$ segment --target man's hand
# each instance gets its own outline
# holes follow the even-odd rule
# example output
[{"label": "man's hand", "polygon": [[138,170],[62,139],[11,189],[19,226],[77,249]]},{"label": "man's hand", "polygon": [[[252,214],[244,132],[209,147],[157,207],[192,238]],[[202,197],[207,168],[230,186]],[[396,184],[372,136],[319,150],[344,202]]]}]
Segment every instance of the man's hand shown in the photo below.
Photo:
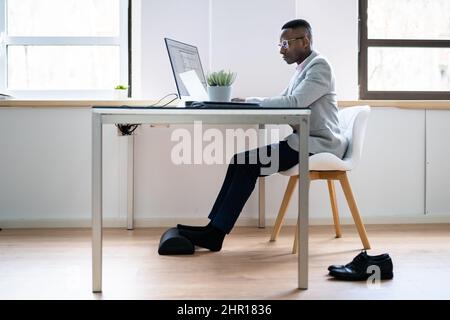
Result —
[{"label": "man's hand", "polygon": [[235,102],[244,102],[247,101],[243,98],[234,98],[230,101]]}]

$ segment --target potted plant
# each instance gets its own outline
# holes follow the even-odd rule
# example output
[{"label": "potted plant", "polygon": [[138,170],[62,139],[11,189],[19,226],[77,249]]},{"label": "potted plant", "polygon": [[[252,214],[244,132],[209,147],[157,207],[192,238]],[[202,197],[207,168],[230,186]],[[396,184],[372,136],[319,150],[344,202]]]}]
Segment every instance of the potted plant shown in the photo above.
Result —
[{"label": "potted plant", "polygon": [[123,100],[128,98],[128,92],[129,86],[127,85],[118,85],[114,88],[115,90],[115,98],[118,100]]},{"label": "potted plant", "polygon": [[221,69],[221,71],[209,73],[207,76],[208,91],[209,101],[227,102],[231,101],[231,91],[232,87],[231,87],[234,82],[236,78],[236,73],[229,71],[227,72]]}]

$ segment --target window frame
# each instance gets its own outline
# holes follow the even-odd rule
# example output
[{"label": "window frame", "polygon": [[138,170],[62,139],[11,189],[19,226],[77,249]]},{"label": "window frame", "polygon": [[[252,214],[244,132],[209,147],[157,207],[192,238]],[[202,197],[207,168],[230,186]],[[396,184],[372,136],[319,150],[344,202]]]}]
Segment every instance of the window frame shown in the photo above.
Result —
[{"label": "window frame", "polygon": [[450,40],[434,40],[420,39],[416,40],[396,39],[368,39],[368,28],[367,24],[368,18],[368,0],[359,0],[359,41],[358,52],[359,60],[358,64],[359,72],[359,95],[361,100],[450,100],[450,91],[368,91],[368,49],[371,47],[400,47],[423,48],[450,48]]},{"label": "window frame", "polygon": [[11,36],[7,35],[7,0],[0,0],[0,93],[5,93],[14,97],[27,99],[36,98],[61,98],[92,99],[109,99],[113,96],[114,88],[102,90],[91,90],[87,89],[79,90],[12,90],[7,88],[7,74],[8,70],[7,61],[7,46],[12,45],[93,45],[99,46],[114,45],[120,46],[120,83],[131,85],[130,80],[130,73],[129,36],[130,28],[129,13],[131,9],[131,0],[120,0],[120,34],[116,37],[43,37],[39,36],[35,37]]}]

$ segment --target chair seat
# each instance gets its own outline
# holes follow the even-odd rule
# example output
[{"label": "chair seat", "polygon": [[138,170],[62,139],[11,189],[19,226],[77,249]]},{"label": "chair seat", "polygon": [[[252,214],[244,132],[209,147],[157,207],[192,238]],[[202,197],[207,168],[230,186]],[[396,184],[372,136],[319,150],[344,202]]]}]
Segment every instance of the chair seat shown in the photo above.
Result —
[{"label": "chair seat", "polygon": [[[343,160],[339,158],[333,154],[329,153],[319,153],[313,155],[309,157],[309,171],[351,171],[353,168],[353,164],[352,159],[343,159]],[[286,171],[279,173],[286,176],[294,176],[299,174],[299,166],[297,165]]]}]

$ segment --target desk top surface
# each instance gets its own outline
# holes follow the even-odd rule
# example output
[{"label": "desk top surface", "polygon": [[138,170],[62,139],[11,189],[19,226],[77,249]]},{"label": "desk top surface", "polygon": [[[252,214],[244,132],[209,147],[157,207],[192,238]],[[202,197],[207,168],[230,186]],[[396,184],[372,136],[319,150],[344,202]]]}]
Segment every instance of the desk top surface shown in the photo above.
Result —
[{"label": "desk top surface", "polygon": [[[0,109],[5,108],[90,108],[93,106],[106,106],[117,107],[124,104],[137,106],[148,105],[152,105],[158,101],[152,100],[138,99],[116,100],[92,100],[48,99],[12,99],[8,100],[0,100]],[[369,105],[372,107],[381,107],[413,109],[425,109],[450,110],[450,100],[356,100],[352,101],[339,101],[339,107],[348,107],[362,105]],[[175,101],[171,106],[175,106],[179,103]]]},{"label": "desk top surface", "polygon": [[302,115],[310,115],[310,109],[304,109],[292,108],[288,109],[272,108],[239,109],[235,108],[207,109],[203,108],[199,109],[191,108],[156,108],[146,109],[137,107],[131,108],[107,108],[103,107],[99,108],[94,108],[91,109],[93,113],[105,115],[293,115],[297,116]]}]

